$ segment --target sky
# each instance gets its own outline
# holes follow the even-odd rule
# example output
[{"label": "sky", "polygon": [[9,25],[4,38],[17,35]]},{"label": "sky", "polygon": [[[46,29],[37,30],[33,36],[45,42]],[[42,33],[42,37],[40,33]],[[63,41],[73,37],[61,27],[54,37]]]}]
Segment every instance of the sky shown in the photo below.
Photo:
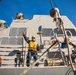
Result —
[{"label": "sky", "polygon": [[[0,0],[0,20],[5,20],[7,22],[7,26],[11,26],[10,25],[12,21],[15,17],[17,13],[23,13],[25,18],[26,19],[30,19],[34,16],[32,15],[49,15],[49,11],[53,8],[52,7],[50,3],[50,0]],[[66,15],[72,22],[76,27],[76,0],[52,0],[54,7],[58,7],[60,11],[61,15]]]}]

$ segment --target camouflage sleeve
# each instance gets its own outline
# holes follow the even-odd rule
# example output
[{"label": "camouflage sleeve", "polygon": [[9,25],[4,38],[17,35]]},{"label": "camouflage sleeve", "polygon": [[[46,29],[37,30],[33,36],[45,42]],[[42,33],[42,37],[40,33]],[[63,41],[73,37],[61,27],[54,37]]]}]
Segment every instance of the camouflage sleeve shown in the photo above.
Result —
[{"label": "camouflage sleeve", "polygon": [[37,51],[41,50],[39,49],[39,45],[37,43]]},{"label": "camouflage sleeve", "polygon": [[23,36],[26,42],[29,43],[31,41],[27,38],[29,37],[25,37],[27,36],[23,34]]}]

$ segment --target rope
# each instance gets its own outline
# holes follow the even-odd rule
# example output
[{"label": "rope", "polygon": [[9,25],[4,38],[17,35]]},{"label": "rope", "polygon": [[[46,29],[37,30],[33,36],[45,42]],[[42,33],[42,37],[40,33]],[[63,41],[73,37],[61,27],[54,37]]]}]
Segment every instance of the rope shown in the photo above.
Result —
[{"label": "rope", "polygon": [[[62,59],[66,65],[66,62],[63,54],[60,48],[60,42],[58,40],[59,47],[59,49],[60,53],[61,51]],[[58,37],[55,31],[53,31],[54,36],[57,41],[58,39],[56,38]]]},{"label": "rope", "polygon": [[58,44],[58,41],[55,41],[43,54],[30,66],[29,65],[28,69],[25,69],[20,75],[26,74],[38,61],[39,63],[39,59],[40,61],[43,56],[44,58],[44,54],[45,56],[47,51],[48,52],[50,48],[52,48]]},{"label": "rope", "polygon": [[[60,24],[58,25],[60,29],[63,31],[63,34],[64,34],[64,38],[67,45],[67,50],[68,50],[68,57],[69,57],[69,60],[71,65],[71,67],[73,71],[76,69],[74,67],[72,61],[70,53],[69,42],[68,42],[68,38],[67,38],[66,32],[65,32],[65,29],[63,24],[63,22],[61,18],[58,8],[57,9],[54,8],[52,11],[55,11],[55,12],[52,12],[52,14],[54,14],[55,16],[52,16],[50,15],[52,17],[55,19],[56,19],[55,22],[57,22],[58,19],[60,19],[61,21]],[[56,11],[55,10],[56,10]],[[56,13],[55,13],[56,12]],[[56,25],[57,25],[57,24]]]},{"label": "rope", "polygon": [[74,71],[75,69],[73,65],[70,53],[69,43],[68,40],[65,30],[64,25],[62,23],[63,32],[65,37],[65,41],[67,45],[68,55],[70,62],[72,70]]},{"label": "rope", "polygon": [[52,7],[53,9],[54,7],[52,0],[50,0],[50,3]]},{"label": "rope", "polygon": [[65,30],[66,32],[66,34],[68,37],[67,32],[69,32],[72,38],[72,32],[69,30]]},{"label": "rope", "polygon": [[58,41],[59,45],[59,50],[61,53],[63,62],[64,62],[65,65],[66,63],[66,62],[63,54],[60,48],[60,43]]}]

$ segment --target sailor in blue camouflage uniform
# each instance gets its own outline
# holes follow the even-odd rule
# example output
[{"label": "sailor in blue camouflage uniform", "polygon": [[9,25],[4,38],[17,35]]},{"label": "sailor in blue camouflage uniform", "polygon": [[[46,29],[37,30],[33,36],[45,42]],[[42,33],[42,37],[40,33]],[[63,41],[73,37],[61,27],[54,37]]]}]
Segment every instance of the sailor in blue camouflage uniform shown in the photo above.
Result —
[{"label": "sailor in blue camouflage uniform", "polygon": [[[33,56],[34,60],[35,61],[36,61],[38,57],[37,52],[38,51],[39,51],[38,45],[36,41],[36,37],[34,35],[30,38],[32,39],[30,41],[24,33],[23,31],[23,36],[25,40],[28,44],[28,52],[26,62],[26,64],[29,68],[30,64],[30,61]],[[38,66],[40,64],[38,63],[34,66]]]}]

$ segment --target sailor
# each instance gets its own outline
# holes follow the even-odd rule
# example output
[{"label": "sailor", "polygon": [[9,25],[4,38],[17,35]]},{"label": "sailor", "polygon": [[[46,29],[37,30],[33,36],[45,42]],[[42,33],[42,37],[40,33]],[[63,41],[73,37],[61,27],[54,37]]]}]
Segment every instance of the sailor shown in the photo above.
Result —
[{"label": "sailor", "polygon": [[2,58],[0,56],[0,68],[2,63]]},{"label": "sailor", "polygon": [[[34,35],[30,38],[32,39],[30,41],[24,33],[23,31],[23,36],[25,40],[28,44],[28,52],[26,62],[26,64],[29,68],[30,64],[30,61],[33,55],[34,61],[38,60],[37,59],[37,51],[39,51],[38,45],[36,41],[36,37]],[[34,66],[38,66],[40,64],[38,63]]]},{"label": "sailor", "polygon": [[15,64],[16,62],[15,67],[17,67],[17,65],[20,67],[22,57],[21,59],[21,53],[18,49],[17,52],[15,60]]}]

